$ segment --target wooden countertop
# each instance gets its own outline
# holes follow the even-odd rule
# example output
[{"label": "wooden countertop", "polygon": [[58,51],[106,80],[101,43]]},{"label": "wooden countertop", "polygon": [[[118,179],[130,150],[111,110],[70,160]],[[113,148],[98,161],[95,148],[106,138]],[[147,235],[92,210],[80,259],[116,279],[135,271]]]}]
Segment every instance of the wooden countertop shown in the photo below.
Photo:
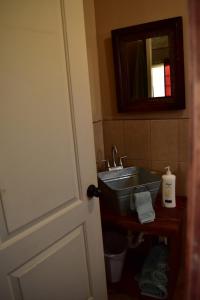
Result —
[{"label": "wooden countertop", "polygon": [[155,221],[150,223],[144,224],[140,224],[137,217],[136,212],[128,216],[122,216],[106,208],[103,201],[100,200],[102,222],[110,222],[116,225],[118,225],[124,228],[139,232],[141,231],[143,232],[168,236],[176,234],[179,232],[182,221],[185,216],[186,197],[176,196],[176,208],[165,208],[161,206],[161,198],[160,195],[156,201],[155,208],[154,206],[156,217]]}]

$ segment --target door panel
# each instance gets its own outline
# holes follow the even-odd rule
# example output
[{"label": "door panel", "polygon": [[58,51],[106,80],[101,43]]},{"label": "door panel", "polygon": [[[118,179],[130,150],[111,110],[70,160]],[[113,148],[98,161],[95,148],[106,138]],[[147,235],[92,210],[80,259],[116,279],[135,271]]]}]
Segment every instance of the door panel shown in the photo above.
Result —
[{"label": "door panel", "polygon": [[[17,295],[16,299],[33,300],[37,300],[44,299],[53,300],[57,299],[61,300],[65,300],[67,294],[71,300],[84,299],[88,299],[89,297],[88,274],[85,249],[83,230],[82,226],[81,226],[35,257],[18,269],[13,272],[10,276],[13,287],[15,291],[14,294]],[[77,277],[80,280],[77,287]],[[55,284],[59,288],[54,289]],[[68,275],[70,270],[70,276]]]},{"label": "door panel", "polygon": [[[4,125],[0,127],[1,144],[0,155],[0,180],[1,194],[8,230],[10,232],[35,219],[78,195],[77,190],[74,171],[75,165],[72,131],[70,123],[70,111],[68,97],[66,72],[60,11],[58,9],[58,1],[50,1],[51,5],[47,2],[41,8],[51,12],[51,16],[53,25],[44,18],[40,19],[40,26],[34,27],[35,14],[32,13],[18,24],[19,18],[7,13],[6,23],[13,25],[8,27],[3,18],[5,11],[9,9],[9,3],[0,9],[1,31],[1,38],[2,44],[0,52],[0,56],[4,58],[1,65],[1,91],[3,99],[0,112],[0,118]],[[25,9],[25,2],[21,1],[18,10]],[[38,4],[33,1],[31,6],[35,12]],[[18,207],[22,208],[17,214],[15,213]],[[50,11],[55,9],[55,14]]]},{"label": "door panel", "polygon": [[92,127],[87,59],[85,36],[83,6],[82,0],[35,0],[16,0],[12,1],[2,0],[0,4],[0,35],[2,43],[0,50],[0,101],[1,105],[0,116],[0,135],[1,139],[0,158],[0,186],[1,196],[0,215],[3,219],[0,223],[0,298],[5,300],[22,299],[28,300],[37,299],[45,300],[54,299],[82,300],[87,299],[105,300],[107,299],[99,207],[99,200],[88,200],[86,194],[87,186],[92,183],[96,184],[96,176],[94,146]]}]

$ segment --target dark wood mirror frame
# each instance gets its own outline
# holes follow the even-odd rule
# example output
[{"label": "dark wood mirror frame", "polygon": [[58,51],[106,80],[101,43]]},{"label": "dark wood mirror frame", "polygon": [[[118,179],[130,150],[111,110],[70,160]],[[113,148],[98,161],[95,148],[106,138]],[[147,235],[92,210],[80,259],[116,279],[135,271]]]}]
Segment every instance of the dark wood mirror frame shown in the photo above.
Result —
[{"label": "dark wood mirror frame", "polygon": [[[118,112],[151,111],[176,110],[185,108],[185,95],[184,72],[183,40],[182,16],[138,25],[112,30],[112,37],[113,53],[115,73],[118,108]],[[129,94],[129,89],[128,85],[130,81],[129,75],[127,70],[128,56],[125,49],[128,43],[140,40],[144,41],[147,39],[162,36],[168,36],[171,79],[171,96],[159,97],[140,97],[131,101]]]}]

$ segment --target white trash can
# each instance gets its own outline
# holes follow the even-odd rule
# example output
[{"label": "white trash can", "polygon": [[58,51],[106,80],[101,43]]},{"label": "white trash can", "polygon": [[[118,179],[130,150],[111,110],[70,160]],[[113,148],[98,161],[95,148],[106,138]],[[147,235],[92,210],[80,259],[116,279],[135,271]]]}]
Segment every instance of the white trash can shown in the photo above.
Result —
[{"label": "white trash can", "polygon": [[120,281],[121,277],[127,250],[127,239],[122,234],[115,232],[107,232],[103,234],[104,248],[105,265],[107,278],[109,282],[114,283]]}]

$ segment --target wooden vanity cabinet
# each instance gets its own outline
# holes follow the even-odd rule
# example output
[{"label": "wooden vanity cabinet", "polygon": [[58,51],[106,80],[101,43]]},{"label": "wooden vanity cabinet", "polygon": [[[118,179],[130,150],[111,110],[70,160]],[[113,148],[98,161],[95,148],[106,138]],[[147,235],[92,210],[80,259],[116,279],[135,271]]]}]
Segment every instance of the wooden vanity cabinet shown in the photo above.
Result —
[{"label": "wooden vanity cabinet", "polygon": [[[100,202],[101,208],[101,216],[103,225],[113,225],[121,229],[130,230],[134,232],[143,232],[147,235],[158,236],[166,236],[168,240],[169,250],[169,283],[168,287],[169,295],[168,299],[173,299],[173,296],[179,274],[180,266],[184,248],[183,244],[185,217],[186,197],[177,197],[176,200],[177,205],[176,208],[165,208],[161,206],[161,200],[159,196],[156,202],[155,209],[156,217],[155,221],[150,223],[144,224],[140,224],[137,218],[137,215],[135,214],[128,216],[121,216],[117,214],[105,207],[104,202]],[[147,297],[141,297],[141,299],[147,299]]]}]

